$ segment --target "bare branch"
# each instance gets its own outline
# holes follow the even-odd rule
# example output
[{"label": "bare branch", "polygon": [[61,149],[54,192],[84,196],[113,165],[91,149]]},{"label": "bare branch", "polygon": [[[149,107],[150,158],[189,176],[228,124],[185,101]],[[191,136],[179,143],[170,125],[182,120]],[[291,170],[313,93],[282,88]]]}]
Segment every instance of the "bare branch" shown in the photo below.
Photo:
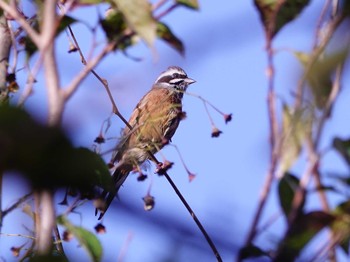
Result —
[{"label": "bare branch", "polygon": [[56,32],[57,22],[56,5],[56,1],[46,1],[44,7],[44,15],[42,29],[41,39],[41,43],[38,47],[40,51],[43,55],[43,60],[45,72],[45,76],[46,86],[48,94],[49,108],[49,117],[48,122],[50,126],[57,125],[60,123],[63,111],[64,101],[62,93],[60,89],[60,83],[58,75],[56,59],[54,49],[54,42],[53,40]]},{"label": "bare branch", "polygon": [[11,1],[11,5],[10,5],[6,2],[4,0],[0,0],[0,8],[2,9],[9,14],[12,18],[16,20],[20,25],[27,33],[35,45],[39,46],[40,44],[40,40],[41,40],[39,35],[31,26],[26,20],[24,16],[18,11],[16,6],[15,5],[15,1]]},{"label": "bare branch", "polygon": [[7,24],[7,20],[4,14],[0,16],[0,103],[6,100],[8,96],[7,79],[7,73],[8,69],[10,52],[11,42],[11,37],[9,29]]},{"label": "bare branch", "polygon": [[325,35],[324,35],[322,40],[319,45],[315,48],[314,49],[306,66],[303,75],[299,81],[297,87],[295,103],[295,109],[299,109],[301,107],[303,99],[305,83],[306,83],[307,77],[309,75],[310,71],[320,56],[323,52],[338,27],[344,19],[345,18],[344,14],[340,14],[336,16],[335,16],[333,20],[328,24]]},{"label": "bare branch", "polygon": [[53,202],[53,193],[48,190],[42,190],[39,194],[41,210],[40,211],[40,220],[38,224],[39,228],[36,228],[37,238],[37,246],[38,254],[43,255],[47,254],[50,252],[52,245],[52,233],[54,229],[55,221],[55,212]]},{"label": "bare branch", "polygon": [[86,78],[93,68],[95,68],[99,63],[105,56],[107,54],[111,51],[112,51],[115,45],[114,43],[108,43],[103,49],[93,60],[89,61],[79,74],[76,75],[76,76],[67,87],[64,88],[64,98],[66,101],[74,94],[78,87],[81,82]]},{"label": "bare branch", "polygon": [[[207,242],[211,248],[218,262],[222,262],[223,261],[215,245],[208,234],[198,218],[184,197],[179,190],[176,185],[166,171],[165,170],[162,174],[165,176],[168,182],[171,186],[185,207],[191,216],[205,238]],[[154,155],[149,152],[149,156],[157,165],[161,164]]]}]

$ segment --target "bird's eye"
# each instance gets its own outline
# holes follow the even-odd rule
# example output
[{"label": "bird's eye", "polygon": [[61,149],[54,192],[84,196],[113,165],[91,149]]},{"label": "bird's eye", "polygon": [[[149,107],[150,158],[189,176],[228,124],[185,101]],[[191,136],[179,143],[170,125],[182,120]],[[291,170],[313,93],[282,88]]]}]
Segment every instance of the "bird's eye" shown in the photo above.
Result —
[{"label": "bird's eye", "polygon": [[174,73],[173,76],[173,78],[179,78],[180,76],[180,74],[176,73]]}]

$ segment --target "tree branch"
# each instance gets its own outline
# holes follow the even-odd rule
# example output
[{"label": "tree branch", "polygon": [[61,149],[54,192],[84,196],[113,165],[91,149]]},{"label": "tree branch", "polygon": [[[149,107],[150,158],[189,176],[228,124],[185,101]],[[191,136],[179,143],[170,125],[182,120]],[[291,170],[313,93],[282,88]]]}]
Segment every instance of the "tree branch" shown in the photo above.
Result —
[{"label": "tree branch", "polygon": [[7,23],[7,20],[4,14],[4,12],[0,17],[0,104],[5,101],[7,100],[8,96],[9,90],[7,86],[7,73],[8,69],[10,52],[11,42],[11,37]]},{"label": "tree branch", "polygon": [[9,15],[26,31],[28,35],[36,46],[40,46],[41,40],[40,36],[31,26],[26,20],[24,16],[18,11],[16,6],[16,2],[12,0],[10,3],[12,5],[10,5],[3,0],[0,0],[0,8],[2,9]]}]

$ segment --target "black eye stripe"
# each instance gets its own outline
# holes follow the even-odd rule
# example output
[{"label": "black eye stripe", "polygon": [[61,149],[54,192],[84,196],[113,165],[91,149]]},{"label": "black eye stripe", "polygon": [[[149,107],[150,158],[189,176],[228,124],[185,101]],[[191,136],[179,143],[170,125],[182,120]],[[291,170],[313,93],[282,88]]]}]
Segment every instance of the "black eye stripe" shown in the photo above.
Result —
[{"label": "black eye stripe", "polygon": [[156,82],[161,83],[165,83],[163,82],[168,83],[170,82],[171,79],[172,81],[172,76],[167,75],[162,77]]},{"label": "black eye stripe", "polygon": [[170,82],[169,83],[177,85],[182,83],[183,81],[184,83],[184,79],[177,78],[175,79],[170,80]]}]

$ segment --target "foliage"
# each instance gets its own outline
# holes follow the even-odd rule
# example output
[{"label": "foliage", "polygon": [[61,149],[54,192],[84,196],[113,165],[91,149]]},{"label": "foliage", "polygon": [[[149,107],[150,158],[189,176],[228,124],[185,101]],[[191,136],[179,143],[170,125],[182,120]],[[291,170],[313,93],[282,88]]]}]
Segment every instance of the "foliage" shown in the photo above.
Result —
[{"label": "foliage", "polygon": [[[60,236],[56,235],[55,243],[51,249],[52,239],[51,232],[45,233],[46,228],[58,224],[65,229],[65,234],[73,235],[89,255],[92,261],[101,261],[103,252],[101,244],[95,234],[84,228],[71,223],[68,216],[85,203],[85,199],[93,199],[97,209],[100,205],[96,193],[102,189],[113,193],[115,186],[108,167],[100,155],[86,148],[75,148],[60,127],[65,105],[83,80],[109,52],[120,50],[124,52],[130,47],[138,43],[140,39],[153,51],[156,38],[163,40],[180,53],[184,55],[184,46],[182,42],[160,18],[169,14],[177,7],[183,7],[195,10],[199,7],[197,1],[187,0],[177,1],[169,8],[164,7],[164,2],[157,6],[146,0],[84,0],[77,1],[35,1],[31,3],[36,13],[31,17],[26,17],[25,10],[21,11],[21,4],[14,3],[10,5],[7,1],[0,1],[0,16],[5,15],[14,26],[12,34],[14,48],[13,55],[18,56],[18,47],[23,48],[26,53],[25,67],[29,69],[27,86],[20,99],[20,105],[24,105],[30,95],[40,67],[45,68],[45,76],[47,80],[48,98],[48,125],[40,124],[26,111],[14,106],[11,95],[21,89],[16,80],[17,63],[6,73],[6,83],[0,83],[8,89],[7,96],[0,101],[0,125],[0,174],[15,172],[24,177],[33,190],[38,206],[32,208],[30,204],[25,204],[24,212],[32,217],[35,227],[31,233],[33,241],[22,246],[12,248],[13,256],[19,256],[24,248],[28,250],[21,258],[33,261],[67,261],[62,249]],[[92,6],[105,8],[108,4],[109,8],[91,31],[92,36],[99,30],[105,33],[105,45],[102,52],[92,59],[86,60],[72,29],[73,24],[85,24],[78,18],[73,17],[73,11],[86,6]],[[79,51],[85,67],[65,89],[60,86],[59,76],[54,49],[57,41],[63,31],[69,36],[70,45],[69,52]],[[67,193],[61,204],[69,206],[64,214],[53,213],[54,209],[44,205],[50,195],[60,189],[66,189]],[[0,227],[2,224],[2,219],[29,199],[27,194],[10,208],[0,211]],[[77,197],[73,204],[68,205],[68,195]],[[38,65],[31,71],[29,67],[35,60]],[[109,93],[107,83],[98,77],[106,88]],[[102,135],[96,142],[101,143],[105,141]],[[104,231],[104,226],[100,224],[99,231]],[[112,103],[117,111],[113,98],[110,96]],[[97,47],[92,44],[92,51]],[[14,59],[15,64],[19,61]]]},{"label": "foliage", "polygon": [[[112,193],[115,189],[113,179],[110,175],[109,167],[98,153],[88,149],[75,147],[61,128],[61,122],[67,104],[87,75],[92,73],[104,86],[113,106],[113,111],[123,122],[128,123],[119,112],[109,90],[107,81],[96,73],[95,68],[109,53],[119,51],[126,55],[128,49],[143,42],[154,54],[157,39],[161,40],[181,55],[185,55],[185,45],[163,19],[179,7],[195,10],[200,8],[197,0],[154,1],[140,0],[128,0],[32,1],[36,14],[29,18],[16,2],[0,0],[0,16],[5,18],[16,27],[11,27],[14,48],[11,52],[15,65],[8,69],[9,61],[6,66],[6,81],[0,85],[6,87],[8,95],[0,100],[0,173],[18,173],[28,181],[35,199],[35,206],[29,204],[28,195],[23,196],[11,207],[0,211],[0,226],[7,215],[23,204],[23,212],[31,217],[35,226],[30,231],[28,244],[11,249],[15,257],[27,250],[22,259],[33,261],[67,261],[65,254],[60,248],[61,242],[74,237],[86,251],[92,261],[101,261],[103,257],[103,248],[96,234],[80,225],[71,222],[70,215],[89,200],[94,199],[94,208],[99,209],[103,204],[96,196],[96,192],[103,189]],[[237,254],[237,261],[265,258],[274,261],[296,261],[310,243],[320,238],[321,232],[327,231],[330,237],[322,243],[326,248],[314,254],[315,259],[321,260],[327,257],[331,261],[336,261],[336,253],[340,250],[349,255],[350,231],[350,203],[348,194],[341,193],[342,201],[333,206],[328,202],[330,193],[339,193],[336,188],[339,182],[348,191],[350,186],[350,174],[325,182],[326,173],[321,167],[326,153],[335,150],[350,169],[350,137],[336,137],[331,141],[322,141],[326,122],[332,118],[333,108],[341,92],[344,64],[348,61],[349,43],[335,48],[329,43],[336,38],[335,31],[342,29],[349,15],[349,1],[335,1],[333,6],[324,0],[324,12],[319,14],[319,23],[316,27],[314,43],[310,51],[304,51],[288,49],[300,63],[303,72],[289,97],[281,97],[275,86],[276,70],[274,61],[279,49],[273,48],[277,34],[283,29],[288,33],[287,27],[305,11],[312,0],[254,0],[254,4],[265,34],[267,61],[267,104],[270,132],[270,159],[267,177],[247,238]],[[268,250],[256,240],[274,221],[259,229],[269,194],[277,188],[278,203],[285,231],[280,232],[272,250]],[[56,44],[64,32],[68,35],[70,46],[69,53],[78,51],[84,67],[65,87],[60,86],[61,76],[56,67],[57,60]],[[48,93],[48,119],[46,124],[40,123],[23,108],[33,91],[32,87],[42,67]],[[103,39],[92,43],[89,58],[85,58],[72,27],[77,24],[86,26],[94,37],[101,31]],[[16,108],[12,99],[16,92],[24,87],[19,86],[16,79],[18,68],[16,59],[22,48],[26,54],[25,68],[28,72],[26,87]],[[67,210],[61,214],[53,208],[46,209],[44,193],[49,192],[52,208],[54,192],[63,189],[67,191],[65,198],[60,204],[67,205]],[[73,15],[75,10],[82,10],[87,6],[94,7],[99,13],[98,22],[92,27]],[[223,116],[225,124],[232,120],[232,115],[223,113],[200,96],[196,96],[204,103],[212,128],[211,136],[217,138],[223,133],[212,120],[207,105]],[[180,195],[182,201],[206,239],[218,261],[223,261],[215,246],[184,198]],[[49,247],[40,246],[40,241],[45,235],[45,224],[48,220],[54,229],[58,224],[64,231],[62,240],[58,233],[53,241],[51,231],[45,236]],[[165,176],[178,195],[177,190],[167,173],[174,163],[164,159],[164,164],[158,163],[157,174]],[[319,195],[320,205],[314,210],[309,209],[307,203],[314,193]],[[154,208],[155,199],[149,192],[144,199],[146,211]],[[95,142],[100,145],[106,142],[102,128]],[[304,166],[304,173],[294,172],[295,163]],[[96,233],[105,233],[105,227],[101,224],[95,227]],[[69,205],[67,199],[68,195],[76,197],[74,203]],[[185,167],[191,181],[196,176]],[[102,15],[99,11],[108,6],[108,10]],[[139,182],[147,177],[140,172]],[[178,118],[182,119],[187,115],[183,114]]]},{"label": "foliage", "polygon": [[[293,93],[294,103],[287,104],[283,100],[281,108],[276,101],[274,81],[275,77],[273,39],[277,33],[299,15],[310,1],[269,0],[265,1],[254,0],[255,5],[259,13],[265,31],[269,72],[267,79],[269,84],[268,105],[271,130],[271,161],[267,181],[264,186],[264,193],[273,189],[272,185],[277,181],[279,203],[286,222],[286,231],[273,252],[269,252],[252,243],[258,235],[257,227],[266,202],[261,201],[257,210],[247,241],[240,251],[239,260],[260,256],[269,256],[274,261],[295,261],[308,244],[317,237],[322,230],[326,229],[331,232],[325,249],[315,253],[312,261],[319,259],[324,260],[327,255],[330,261],[336,261],[336,249],[339,247],[349,254],[349,219],[348,201],[339,204],[335,209],[331,209],[328,199],[327,191],[335,192],[335,185],[324,185],[322,179],[325,175],[320,168],[324,155],[320,145],[325,123],[331,116],[332,110],[341,89],[341,82],[344,64],[348,57],[348,43],[335,50],[328,47],[330,42],[339,26],[343,23],[348,14],[347,2],[342,8],[333,9],[333,17],[327,19],[325,13],[321,14],[314,41],[314,45],[310,53],[296,51],[292,51],[303,67],[304,71]],[[320,195],[322,210],[308,211],[305,206],[307,201],[314,190],[310,186],[310,180],[315,180],[316,192]],[[333,142],[333,146],[340,154],[348,165],[350,164],[349,145],[349,140],[336,137]],[[307,154],[304,174],[292,174],[293,167],[303,154]],[[324,10],[330,12],[329,2],[324,4]],[[341,181],[349,181],[348,177],[343,177]],[[268,193],[264,195],[263,200],[267,199]]]}]

